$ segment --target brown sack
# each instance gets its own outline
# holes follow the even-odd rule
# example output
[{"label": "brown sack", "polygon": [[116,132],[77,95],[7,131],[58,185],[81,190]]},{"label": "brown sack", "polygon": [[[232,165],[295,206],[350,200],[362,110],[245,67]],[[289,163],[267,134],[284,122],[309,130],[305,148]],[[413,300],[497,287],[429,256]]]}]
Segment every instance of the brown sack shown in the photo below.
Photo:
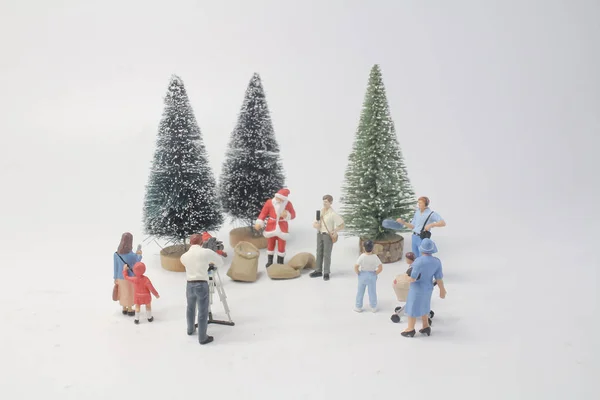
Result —
[{"label": "brown sack", "polygon": [[270,278],[276,280],[289,279],[298,278],[301,274],[299,268],[298,270],[293,268],[289,265],[285,264],[273,264],[267,268],[267,273]]},{"label": "brown sack", "polygon": [[233,281],[254,282],[257,280],[258,272],[258,260],[260,254],[258,248],[251,243],[244,241],[239,241],[234,249],[234,257],[227,274]]},{"label": "brown sack", "polygon": [[311,269],[315,269],[316,265],[316,260],[314,255],[308,252],[302,252],[295,255],[291,258],[287,264],[291,267],[296,270]]}]

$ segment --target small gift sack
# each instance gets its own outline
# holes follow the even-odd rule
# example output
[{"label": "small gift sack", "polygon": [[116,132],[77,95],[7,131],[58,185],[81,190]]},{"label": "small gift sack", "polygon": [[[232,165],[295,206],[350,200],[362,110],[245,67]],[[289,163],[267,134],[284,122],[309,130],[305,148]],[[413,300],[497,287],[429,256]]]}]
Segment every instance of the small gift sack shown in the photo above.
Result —
[{"label": "small gift sack", "polygon": [[251,243],[245,241],[241,241],[234,247],[234,257],[227,274],[233,281],[254,282],[258,279],[258,260],[260,254],[258,248]]}]

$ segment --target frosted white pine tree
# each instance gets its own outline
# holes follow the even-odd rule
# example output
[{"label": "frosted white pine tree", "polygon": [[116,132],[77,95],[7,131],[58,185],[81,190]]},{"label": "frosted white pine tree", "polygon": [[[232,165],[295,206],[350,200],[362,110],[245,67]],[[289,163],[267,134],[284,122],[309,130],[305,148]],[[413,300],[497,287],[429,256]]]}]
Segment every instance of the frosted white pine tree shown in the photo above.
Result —
[{"label": "frosted white pine tree", "polygon": [[341,199],[342,203],[341,212],[344,218],[346,227],[345,234],[373,240],[380,240],[394,233],[380,226],[385,218],[397,218],[410,219],[414,211],[415,203],[415,195],[410,183],[390,113],[380,67],[376,64],[371,71],[360,119],[345,175]]},{"label": "frosted white pine tree", "polygon": [[224,161],[219,182],[219,198],[224,211],[230,215],[233,220],[241,221],[246,226],[252,226],[266,200],[273,197],[276,192],[285,185],[285,177],[279,153],[279,148],[275,135],[262,83],[259,75],[255,73],[251,79],[247,88],[236,126],[231,135]]},{"label": "frosted white pine tree", "polygon": [[164,100],[165,106],[158,133],[156,148],[146,192],[143,215],[146,234],[179,242],[183,242],[192,234],[201,232],[218,230],[224,221],[217,197],[215,179],[209,165],[206,150],[201,136],[201,132],[196,120],[182,80],[173,74]]}]

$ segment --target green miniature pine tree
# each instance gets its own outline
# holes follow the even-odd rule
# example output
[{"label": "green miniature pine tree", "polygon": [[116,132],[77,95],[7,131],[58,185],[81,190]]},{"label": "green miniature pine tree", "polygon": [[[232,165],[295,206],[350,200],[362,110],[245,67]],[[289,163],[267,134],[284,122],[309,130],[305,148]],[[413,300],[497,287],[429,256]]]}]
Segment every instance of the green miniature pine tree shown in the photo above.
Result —
[{"label": "green miniature pine tree", "polygon": [[345,174],[345,181],[342,187],[342,204],[341,213],[345,221],[345,234],[373,240],[380,240],[390,236],[394,232],[382,227],[382,221],[387,218],[402,218],[409,221],[414,213],[415,203],[415,195],[410,183],[390,113],[380,67],[376,64],[371,71],[359,124]]},{"label": "green miniature pine tree", "polygon": [[208,162],[207,152],[203,143],[200,129],[197,123],[182,80],[174,75],[171,79],[165,100],[165,107],[159,127],[156,149],[145,197],[144,210],[144,227],[147,234],[157,237],[185,243],[185,239],[195,233],[218,230],[224,220],[217,196],[216,182]]},{"label": "green miniature pine tree", "polygon": [[231,135],[222,170],[219,185],[219,196],[224,212],[228,213],[233,220],[241,221],[243,225],[253,227],[253,223],[259,214],[266,199],[272,198],[274,194],[285,185],[285,175],[267,103],[265,94],[259,74],[255,73],[249,82],[238,118],[237,124]]}]

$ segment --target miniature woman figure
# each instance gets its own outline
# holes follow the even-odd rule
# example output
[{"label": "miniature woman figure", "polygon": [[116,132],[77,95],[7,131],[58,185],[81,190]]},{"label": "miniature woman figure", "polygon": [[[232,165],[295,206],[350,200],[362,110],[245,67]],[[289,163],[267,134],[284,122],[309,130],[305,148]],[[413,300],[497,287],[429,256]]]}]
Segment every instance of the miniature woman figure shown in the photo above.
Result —
[{"label": "miniature woman figure", "polygon": [[[135,317],[134,323],[139,325],[139,317],[141,305],[145,306],[146,315],[149,322],[152,322],[154,318],[151,314],[151,300],[152,302],[151,292],[157,299],[160,298],[158,293],[147,276],[144,275],[146,268],[145,264],[141,262],[137,262],[133,267],[134,277],[131,277],[124,273],[124,278],[133,283],[134,291]],[[124,265],[124,272],[129,269],[127,265]]]},{"label": "miniature woman figure", "polygon": [[[142,260],[142,252],[140,248],[135,254],[132,250],[133,242],[133,235],[126,231],[122,236],[120,243],[117,250],[114,254],[114,261],[113,278],[118,287],[118,298],[124,315],[134,316],[135,314],[133,310],[134,300],[134,292],[132,283],[124,279],[123,278],[123,266],[126,264],[133,265]],[[128,271],[129,276],[133,276],[133,271]]]},{"label": "miniature woman figure", "polygon": [[[409,266],[405,274],[397,275],[393,282],[393,285],[398,301],[406,303],[411,282],[412,265],[416,258],[414,253],[409,252],[405,255],[407,263]],[[395,308],[394,313],[391,318],[392,321],[396,323],[400,322],[401,317],[404,313],[404,306],[399,306]],[[432,319],[435,314],[433,310],[430,310],[428,320],[429,326],[432,326]],[[437,286],[437,282],[433,281],[433,286]]]},{"label": "miniature woman figure", "polygon": [[442,263],[440,259],[431,255],[437,252],[437,247],[431,239],[427,238],[420,243],[419,249],[422,256],[416,258],[412,266],[412,270],[410,276],[411,283],[405,308],[405,314],[408,318],[408,327],[400,334],[405,337],[413,337],[415,333],[416,318],[421,317],[423,327],[418,331],[428,336],[431,334],[431,328],[429,324],[429,318],[431,299],[434,286],[433,281],[434,277],[440,290],[440,298],[444,299],[446,295],[446,291],[443,279]]}]

